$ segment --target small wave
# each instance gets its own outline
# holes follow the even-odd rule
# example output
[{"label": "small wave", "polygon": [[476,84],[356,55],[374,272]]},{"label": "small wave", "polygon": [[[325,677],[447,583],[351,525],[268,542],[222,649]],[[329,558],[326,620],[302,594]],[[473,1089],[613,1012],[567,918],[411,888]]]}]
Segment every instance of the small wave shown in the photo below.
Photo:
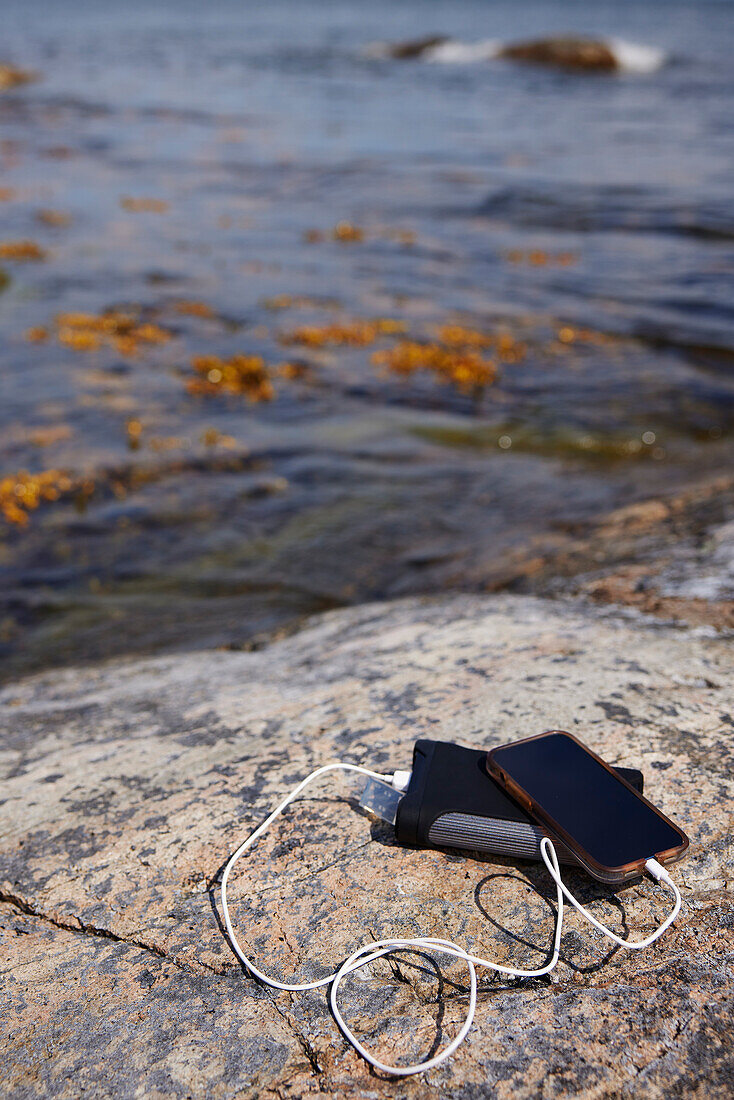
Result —
[{"label": "small wave", "polygon": [[573,184],[567,181],[561,191],[541,183],[498,188],[470,212],[472,216],[486,217],[516,226],[574,232],[594,232],[617,231],[651,234],[665,234],[696,239],[725,242],[734,240],[734,224],[728,202],[689,195],[676,196],[640,186],[611,184],[601,185]]},{"label": "small wave", "polygon": [[423,59],[430,62],[449,64],[468,64],[496,59],[499,55],[502,45],[499,41],[491,39],[482,40],[475,42],[464,42],[450,39],[440,44],[426,49],[422,55]]},{"label": "small wave", "polygon": [[612,37],[607,43],[615,57],[619,68],[624,71],[640,73],[651,73],[660,69],[666,62],[667,56],[664,50],[655,47],[634,43]]}]

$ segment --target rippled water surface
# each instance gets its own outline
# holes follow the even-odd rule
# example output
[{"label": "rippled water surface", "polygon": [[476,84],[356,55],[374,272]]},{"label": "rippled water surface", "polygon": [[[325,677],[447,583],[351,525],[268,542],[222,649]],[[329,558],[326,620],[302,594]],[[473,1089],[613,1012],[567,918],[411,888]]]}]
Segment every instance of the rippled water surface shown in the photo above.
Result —
[{"label": "rippled water surface", "polygon": [[[495,583],[509,554],[541,534],[732,464],[734,300],[734,4],[434,1],[195,3],[4,0],[2,57],[40,77],[0,96],[0,449],[3,469],[0,636],[8,672],[129,651],[243,642],[317,610],[368,598]],[[461,43],[504,42],[564,31],[595,35],[659,51],[653,70],[577,75],[496,60],[400,61],[370,56],[369,44],[444,32]],[[482,380],[424,366],[408,370],[396,352],[405,340],[488,365]],[[193,357],[260,356],[267,387],[224,393],[222,366]],[[340,343],[363,321],[380,322],[357,343]]]}]

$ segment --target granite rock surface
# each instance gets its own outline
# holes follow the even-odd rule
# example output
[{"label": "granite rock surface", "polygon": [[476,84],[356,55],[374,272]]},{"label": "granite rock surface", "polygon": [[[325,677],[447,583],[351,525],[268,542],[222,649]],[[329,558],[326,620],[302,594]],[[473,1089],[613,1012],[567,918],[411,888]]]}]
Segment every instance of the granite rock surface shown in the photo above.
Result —
[{"label": "granite rock surface", "polygon": [[[53,672],[12,684],[0,693],[2,792],[0,806],[0,937],[5,1096],[292,1097],[326,1094],[378,1097],[730,1097],[734,1091],[732,1050],[734,935],[732,792],[734,787],[734,649],[730,635],[580,602],[498,595],[403,601],[328,613],[294,635],[255,652],[212,651]],[[293,995],[262,988],[240,968],[220,930],[217,883],[227,856],[279,798],[313,767],[337,759],[388,770],[409,766],[414,739],[425,736],[487,746],[553,727],[574,731],[610,762],[643,768],[647,794],[689,832],[691,851],[675,871],[685,899],[682,915],[664,938],[642,954],[614,950],[573,913],[565,926],[561,963],[549,979],[508,983],[483,975],[476,1024],[454,1058],[423,1077],[397,1081],[374,1074],[341,1038],[322,991]],[[270,973],[307,980],[329,971],[361,941],[391,934],[445,935],[499,960],[539,966],[551,941],[554,895],[545,869],[535,864],[404,849],[359,807],[360,781],[337,776],[314,786],[248,856],[232,879],[232,911],[243,943]],[[402,955],[344,983],[343,1010],[365,1039],[386,1060],[423,1057],[453,1036],[466,1005],[466,973],[449,959]],[[667,896],[647,880],[615,894],[570,870],[570,886],[618,931],[649,931],[666,913]]]}]

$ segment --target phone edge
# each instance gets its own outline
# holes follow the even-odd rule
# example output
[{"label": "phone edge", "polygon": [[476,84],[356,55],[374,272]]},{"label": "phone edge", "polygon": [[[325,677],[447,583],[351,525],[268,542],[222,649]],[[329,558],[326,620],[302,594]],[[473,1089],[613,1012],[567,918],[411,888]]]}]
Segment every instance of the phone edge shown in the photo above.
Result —
[{"label": "phone edge", "polygon": [[[647,799],[644,795],[637,791],[605,761],[579,739],[568,731],[553,729],[490,749],[485,756],[485,766],[490,776],[534,819],[548,832],[551,839],[558,838],[572,853],[584,869],[597,880],[609,884],[618,884],[642,875],[647,859],[654,858],[663,865],[670,865],[678,861],[689,847],[690,841],[686,833]],[[556,823],[546,811],[533,803],[532,799],[501,767],[493,757],[495,753],[512,745],[518,745],[556,734],[566,736],[575,742],[643,802],[660,818],[679,834],[683,844],[660,853],[653,853],[627,864],[611,868],[600,864],[569,834]]]}]

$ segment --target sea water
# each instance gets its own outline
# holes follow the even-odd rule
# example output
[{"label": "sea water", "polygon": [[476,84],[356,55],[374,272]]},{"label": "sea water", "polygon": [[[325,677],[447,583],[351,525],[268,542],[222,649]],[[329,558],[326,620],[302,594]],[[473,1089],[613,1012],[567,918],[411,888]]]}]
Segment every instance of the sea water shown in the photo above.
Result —
[{"label": "sea water", "polygon": [[[244,644],[309,613],[361,600],[498,583],[517,548],[613,508],[731,466],[734,345],[734,5],[726,3],[427,0],[220,1],[2,0],[2,59],[36,72],[39,79],[0,95],[0,241],[11,246],[0,260],[0,436],[5,508],[0,641],[9,671],[124,652],[216,644]],[[497,372],[492,384],[472,387],[433,369],[392,370],[378,356],[403,340],[430,346],[448,324],[496,341],[477,353]],[[499,60],[500,45],[561,32],[593,36],[610,44],[621,65],[614,74],[575,73]],[[216,366],[196,372],[195,356],[259,358],[272,375],[273,399],[219,389]],[[334,326],[395,321],[405,332],[359,344],[333,342]],[[413,60],[393,60],[376,45],[436,34],[449,41]],[[162,340],[126,338],[119,316],[163,331]],[[30,242],[40,258],[19,258],[12,246]],[[79,330],[79,314],[97,317],[98,331]],[[316,331],[310,344],[294,338],[306,326]]]}]

